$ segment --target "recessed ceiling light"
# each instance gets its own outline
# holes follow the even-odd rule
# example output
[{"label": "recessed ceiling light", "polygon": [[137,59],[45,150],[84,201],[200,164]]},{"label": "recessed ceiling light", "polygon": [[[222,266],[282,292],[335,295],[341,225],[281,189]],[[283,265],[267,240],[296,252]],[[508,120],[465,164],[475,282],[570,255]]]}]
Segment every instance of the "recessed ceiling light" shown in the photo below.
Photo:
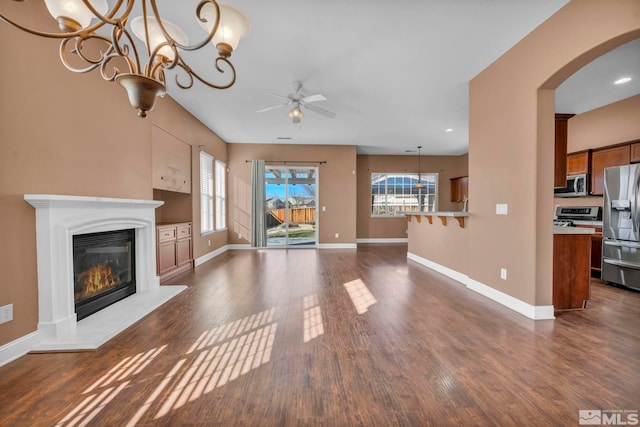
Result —
[{"label": "recessed ceiling light", "polygon": [[453,132],[454,129],[450,128],[448,128],[444,131],[447,132]]},{"label": "recessed ceiling light", "polygon": [[617,85],[626,83],[632,80],[632,78],[630,77],[624,77],[615,81],[615,82],[613,83]]}]

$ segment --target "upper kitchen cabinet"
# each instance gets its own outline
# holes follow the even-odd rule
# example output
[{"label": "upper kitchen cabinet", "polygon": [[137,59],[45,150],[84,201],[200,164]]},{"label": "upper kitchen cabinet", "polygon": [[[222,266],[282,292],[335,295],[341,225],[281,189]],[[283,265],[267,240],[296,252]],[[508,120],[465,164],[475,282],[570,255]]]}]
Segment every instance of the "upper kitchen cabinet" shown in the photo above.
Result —
[{"label": "upper kitchen cabinet", "polygon": [[630,163],[630,146],[628,143],[623,145],[603,149],[593,150],[591,161],[591,195],[603,195],[604,185],[604,169],[608,167],[626,165]]},{"label": "upper kitchen cabinet", "polygon": [[451,183],[451,202],[462,202],[468,198],[468,176],[459,177],[450,179]]},{"label": "upper kitchen cabinet", "polygon": [[555,113],[555,152],[554,175],[554,188],[563,187],[566,185],[567,167],[567,147],[568,125],[568,120],[575,115],[573,114],[565,114]]},{"label": "upper kitchen cabinet", "polygon": [[639,163],[640,161],[640,142],[632,142],[630,146],[630,162],[633,163]]},{"label": "upper kitchen cabinet", "polygon": [[164,190],[191,194],[191,145],[185,142],[168,132],[154,125],[152,127],[152,184],[154,189]]},{"label": "upper kitchen cabinet", "polygon": [[571,175],[588,174],[590,171],[590,150],[586,150],[578,152],[572,153],[567,155],[567,176]]}]

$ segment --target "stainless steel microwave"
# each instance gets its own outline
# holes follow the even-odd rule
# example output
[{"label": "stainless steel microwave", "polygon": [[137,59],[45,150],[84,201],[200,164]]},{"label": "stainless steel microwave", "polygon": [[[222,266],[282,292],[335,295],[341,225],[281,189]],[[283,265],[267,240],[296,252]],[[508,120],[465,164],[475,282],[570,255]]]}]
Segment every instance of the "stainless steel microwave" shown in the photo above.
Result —
[{"label": "stainless steel microwave", "polygon": [[573,175],[567,176],[566,182],[566,186],[561,188],[554,188],[554,197],[580,197],[588,195],[588,174],[579,174],[577,175]]}]

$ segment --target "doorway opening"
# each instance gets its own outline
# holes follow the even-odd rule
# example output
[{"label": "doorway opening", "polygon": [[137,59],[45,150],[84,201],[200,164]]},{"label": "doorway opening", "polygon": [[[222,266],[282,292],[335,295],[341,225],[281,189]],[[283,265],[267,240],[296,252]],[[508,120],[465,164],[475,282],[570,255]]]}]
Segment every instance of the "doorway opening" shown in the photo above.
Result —
[{"label": "doorway opening", "polygon": [[297,167],[266,165],[265,170],[265,209],[266,215],[265,222],[267,234],[267,247],[280,247],[313,248],[317,247],[317,231],[316,216],[318,167]]}]

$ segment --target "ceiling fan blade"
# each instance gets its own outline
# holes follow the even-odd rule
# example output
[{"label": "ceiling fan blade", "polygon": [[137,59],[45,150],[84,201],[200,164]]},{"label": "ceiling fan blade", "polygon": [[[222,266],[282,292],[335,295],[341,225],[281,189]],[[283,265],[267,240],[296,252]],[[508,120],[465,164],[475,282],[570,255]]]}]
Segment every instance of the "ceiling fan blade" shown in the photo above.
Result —
[{"label": "ceiling fan blade", "polygon": [[267,107],[257,110],[258,113],[264,112],[281,107],[286,105],[289,103],[282,103],[284,104],[280,104]]},{"label": "ceiling fan blade", "polygon": [[288,96],[286,96],[270,92],[267,92],[267,94],[275,97],[287,100],[290,100]]},{"label": "ceiling fan blade", "polygon": [[327,100],[326,97],[320,94],[316,94],[314,95],[306,96],[301,99],[302,102],[310,103],[312,102],[325,101]]},{"label": "ceiling fan blade", "polygon": [[303,106],[308,109],[315,112],[323,115],[330,118],[334,118],[337,114],[333,112],[317,106],[312,104],[304,103]]}]

